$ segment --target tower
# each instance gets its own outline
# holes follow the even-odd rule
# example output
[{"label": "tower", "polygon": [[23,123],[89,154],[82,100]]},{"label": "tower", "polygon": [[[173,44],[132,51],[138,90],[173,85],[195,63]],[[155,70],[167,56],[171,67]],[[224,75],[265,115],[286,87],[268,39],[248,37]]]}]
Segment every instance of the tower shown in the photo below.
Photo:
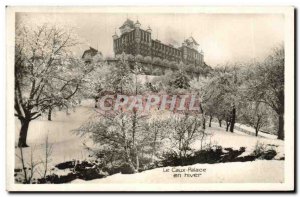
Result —
[{"label": "tower", "polygon": [[146,31],[150,33],[151,34],[152,33],[152,29],[150,27],[149,25]]},{"label": "tower", "polygon": [[204,53],[202,49],[201,48],[200,57],[200,64],[203,65],[204,61]]},{"label": "tower", "polygon": [[148,53],[147,51],[148,56],[152,56],[152,36],[151,38],[152,29],[150,27],[149,25],[146,31],[148,33],[147,37],[148,36],[147,44],[148,46]]},{"label": "tower", "polygon": [[115,40],[119,38],[119,37],[116,32],[116,29],[115,32],[113,36],[112,35],[113,39],[114,40]]},{"label": "tower", "polygon": [[141,25],[138,20],[137,20],[135,24],[134,23],[135,33],[136,51],[136,54],[140,54],[140,49],[141,35],[141,31],[140,29]]},{"label": "tower", "polygon": [[113,46],[114,52],[116,55],[117,49],[117,41],[119,37],[116,32],[116,29],[115,32],[113,36],[112,35],[113,41]]},{"label": "tower", "polygon": [[140,28],[141,26],[140,22],[137,20],[135,24],[134,23],[135,28]]}]

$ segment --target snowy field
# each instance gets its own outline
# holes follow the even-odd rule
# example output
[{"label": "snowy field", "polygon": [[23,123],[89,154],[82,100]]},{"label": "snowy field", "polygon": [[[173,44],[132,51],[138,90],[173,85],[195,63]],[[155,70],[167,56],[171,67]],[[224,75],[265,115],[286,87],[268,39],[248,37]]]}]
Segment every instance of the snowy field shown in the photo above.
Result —
[{"label": "snowy field", "polygon": [[[211,128],[207,127],[207,132],[210,134],[212,143],[226,148],[231,147],[235,149],[242,147],[246,147],[246,151],[241,156],[249,155],[254,149],[256,143],[262,143],[275,149],[277,153],[275,160],[258,160],[251,162],[241,162],[210,164],[197,164],[192,166],[176,167],[184,169],[190,167],[207,169],[198,177],[189,177],[173,178],[174,172],[165,172],[162,177],[163,168],[154,169],[131,175],[116,174],[106,178],[89,181],[86,181],[90,183],[102,183],[141,182],[145,183],[182,182],[182,183],[189,182],[256,182],[283,182],[284,172],[284,161],[276,160],[284,156],[284,142],[276,139],[272,135],[269,139],[268,136],[260,137],[251,136],[239,131],[235,131],[234,133],[226,132],[224,126],[221,129],[217,124],[213,123]],[[59,111],[53,114],[53,121],[48,121],[45,117],[35,120],[30,123],[27,142],[30,147],[24,149],[25,158],[30,158],[30,150],[34,150],[34,160],[42,160],[44,153],[44,145],[47,134],[49,137],[49,141],[53,146],[53,152],[51,158],[50,167],[65,161],[76,160],[84,160],[88,158],[88,152],[84,147],[84,143],[91,143],[88,139],[82,138],[74,134],[72,130],[77,128],[85,122],[89,120],[89,117],[94,113],[94,102],[92,100],[84,102],[74,110],[70,110],[68,115],[63,111]],[[17,145],[18,134],[20,127],[20,122],[16,119],[16,143]],[[21,163],[16,156],[16,161],[15,168],[21,168]],[[193,148],[197,149],[200,143],[195,143]],[[76,180],[72,183],[79,183],[84,182],[81,180]],[[16,149],[16,153],[19,154],[19,149]]]},{"label": "snowy field", "polygon": [[[140,173],[132,174],[128,175],[119,173],[102,179],[98,179],[87,181],[77,179],[71,182],[74,183],[99,183],[103,184],[116,183],[116,184],[121,183],[151,183],[155,184],[164,183],[230,183],[282,183],[284,179],[284,162],[272,160],[273,161],[261,160],[257,160],[259,161],[247,162],[219,163],[217,164],[197,164],[189,166],[177,167],[158,168],[151,170],[145,171]],[[206,172],[196,173],[191,173],[191,168],[201,169],[205,169]],[[196,174],[192,177],[185,176],[186,172],[171,172],[173,171],[178,171],[183,169],[190,174]],[[181,174],[181,177],[174,178],[174,174]],[[168,168],[170,172],[165,172]]]},{"label": "snowy field", "polygon": [[[53,148],[52,159],[51,163],[54,165],[65,161],[69,161],[74,159],[79,160],[83,160],[88,157],[88,153],[85,149],[83,144],[86,143],[87,140],[76,135],[71,131],[77,128],[89,119],[89,117],[94,113],[94,104],[92,100],[88,101],[82,102],[82,106],[77,107],[74,111],[69,109],[69,115],[66,114],[66,111],[59,111],[53,114],[52,121],[48,121],[46,116],[41,118],[41,119],[30,122],[28,134],[27,143],[30,147],[28,148],[24,148],[25,158],[29,158],[30,153],[30,149],[33,148],[34,154],[36,160],[42,159],[44,155],[44,150],[46,137],[48,134],[49,143],[51,143]],[[15,144],[17,145],[20,127],[20,123],[18,119],[16,119]],[[16,159],[16,167],[20,167],[20,163],[18,159]],[[17,155],[20,151],[16,148]]]}]

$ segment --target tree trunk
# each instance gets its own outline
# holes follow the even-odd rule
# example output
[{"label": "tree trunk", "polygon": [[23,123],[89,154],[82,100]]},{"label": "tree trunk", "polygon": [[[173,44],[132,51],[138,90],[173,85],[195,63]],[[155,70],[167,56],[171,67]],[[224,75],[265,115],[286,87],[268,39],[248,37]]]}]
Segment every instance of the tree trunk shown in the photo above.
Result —
[{"label": "tree trunk", "polygon": [[209,128],[210,126],[211,128],[212,116],[210,116],[209,124]]},{"label": "tree trunk", "polygon": [[24,160],[23,149],[24,148],[20,147],[21,160],[23,172],[24,174],[24,179],[25,183],[28,183],[27,172]]},{"label": "tree trunk", "polygon": [[278,139],[284,140],[284,90],[281,90],[278,95],[279,105],[279,111],[277,111],[278,117],[279,115],[278,120]]},{"label": "tree trunk", "polygon": [[232,113],[230,125],[230,132],[233,132],[234,131],[234,127],[236,116],[236,110],[235,105],[232,110]]},{"label": "tree trunk", "polygon": [[136,146],[135,137],[137,122],[137,113],[135,109],[133,109],[132,125],[132,142],[133,150],[135,151],[136,157],[136,169],[137,173],[139,169],[139,162],[138,151]]},{"label": "tree trunk", "polygon": [[203,124],[202,128],[205,129],[206,129],[206,120],[203,114]]},{"label": "tree trunk", "polygon": [[259,130],[261,127],[260,125],[261,121],[261,116],[257,115],[257,120],[256,125],[254,125],[255,131],[255,135],[257,138]]},{"label": "tree trunk", "polygon": [[284,119],[283,114],[281,115],[279,115],[278,120],[279,121],[278,124],[278,139],[284,140]]},{"label": "tree trunk", "polygon": [[205,122],[206,122],[203,108],[202,107],[201,102],[200,105],[200,114],[202,114],[202,121],[203,121],[202,125],[202,129],[204,129],[205,131],[206,127]]},{"label": "tree trunk", "polygon": [[48,111],[48,121],[51,121],[52,119],[52,108],[50,107]]},{"label": "tree trunk", "polygon": [[136,149],[136,171],[139,172],[139,158],[137,148]]},{"label": "tree trunk", "polygon": [[28,147],[26,140],[27,141],[28,126],[29,127],[30,120],[24,119],[25,120],[21,120],[21,127],[18,143],[18,147]]},{"label": "tree trunk", "polygon": [[130,163],[131,163],[130,154],[128,150],[128,145],[126,136],[125,125],[123,118],[122,116],[121,118],[121,129],[123,141],[124,148],[125,154],[124,156],[125,162]]},{"label": "tree trunk", "polygon": [[227,116],[226,121],[226,131],[228,131],[230,125],[230,121],[228,120],[230,120]]},{"label": "tree trunk", "polygon": [[222,127],[222,120],[218,120],[219,122],[219,127]]},{"label": "tree trunk", "polygon": [[258,128],[255,128],[255,135],[257,138],[258,134]]},{"label": "tree trunk", "polygon": [[180,136],[179,143],[179,157],[181,164],[182,165],[183,165],[182,152],[182,143],[181,145],[182,141],[181,143],[182,140]]},{"label": "tree trunk", "polygon": [[226,131],[228,131],[230,124],[228,121],[226,124]]},{"label": "tree trunk", "polygon": [[132,125],[132,143],[134,151],[135,149],[135,137],[136,129],[137,119],[137,115],[135,110],[133,110]]},{"label": "tree trunk", "polygon": [[96,96],[95,101],[95,108],[99,107],[98,106],[97,107],[98,99]]},{"label": "tree trunk", "polygon": [[154,162],[154,156],[156,152],[156,146],[157,134],[157,130],[155,130],[154,137],[153,145],[153,149],[151,159],[152,157],[152,162]]}]

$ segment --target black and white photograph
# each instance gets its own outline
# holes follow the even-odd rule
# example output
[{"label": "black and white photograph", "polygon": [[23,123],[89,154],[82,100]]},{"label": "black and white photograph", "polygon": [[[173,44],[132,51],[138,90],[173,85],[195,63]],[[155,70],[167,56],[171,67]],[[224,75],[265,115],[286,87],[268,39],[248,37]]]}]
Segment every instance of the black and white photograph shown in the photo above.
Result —
[{"label": "black and white photograph", "polygon": [[131,7],[21,7],[7,6],[7,14],[7,110],[6,151],[7,191],[288,191],[294,188],[294,7],[288,7]]}]

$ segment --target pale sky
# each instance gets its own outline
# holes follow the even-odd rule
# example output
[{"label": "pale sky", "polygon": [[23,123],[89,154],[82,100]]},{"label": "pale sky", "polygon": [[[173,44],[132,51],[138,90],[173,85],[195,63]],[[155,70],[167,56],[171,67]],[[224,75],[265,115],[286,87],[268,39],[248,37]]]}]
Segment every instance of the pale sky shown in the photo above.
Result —
[{"label": "pale sky", "polygon": [[[184,39],[192,35],[199,44],[199,50],[203,49],[204,55],[204,61],[211,67],[232,62],[245,61],[253,59],[261,59],[269,52],[271,48],[284,42],[284,19],[283,15],[261,14],[139,14],[134,14],[130,13],[127,17],[135,21],[138,19],[142,26],[141,28],[146,29],[149,25],[152,30],[152,38],[158,39],[167,44],[171,43],[180,45]],[[51,13],[17,13],[17,23],[26,21],[27,24],[34,25],[47,22],[75,28],[75,32],[84,44],[74,50],[76,54],[81,55],[85,49],[91,46],[102,52],[104,56],[113,56],[113,43],[112,36],[116,28],[119,34],[119,28],[127,18],[126,14],[82,13],[59,13],[55,14]]]}]

